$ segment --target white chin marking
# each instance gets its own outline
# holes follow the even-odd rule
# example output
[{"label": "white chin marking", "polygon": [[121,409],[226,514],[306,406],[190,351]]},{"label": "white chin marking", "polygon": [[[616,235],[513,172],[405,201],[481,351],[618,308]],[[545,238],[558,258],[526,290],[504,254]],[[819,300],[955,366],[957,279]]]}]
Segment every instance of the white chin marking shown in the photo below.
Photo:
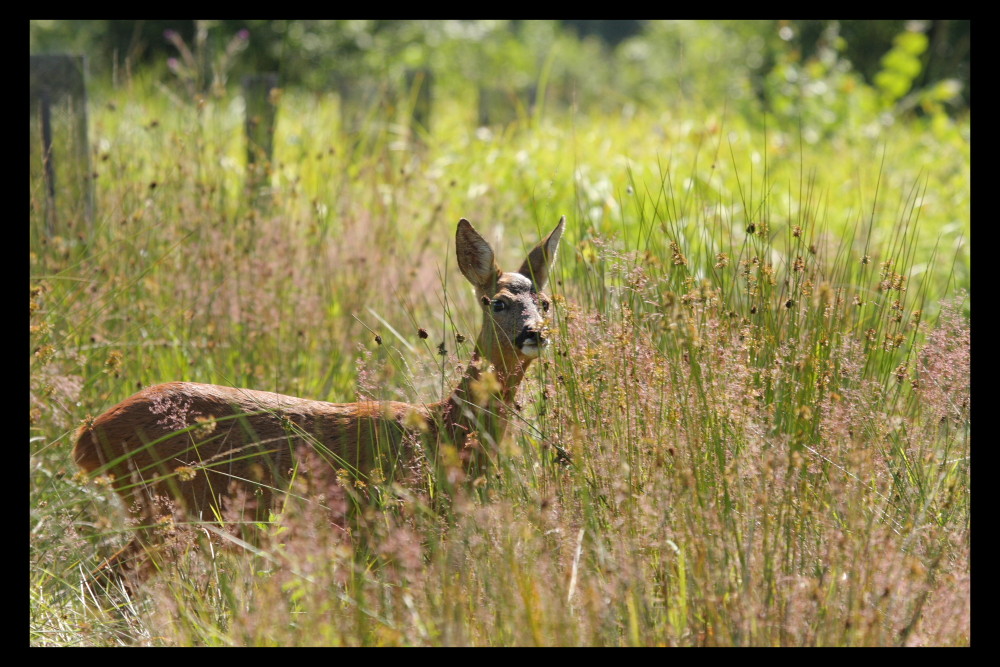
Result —
[{"label": "white chin marking", "polygon": [[537,358],[544,347],[544,344],[540,346],[536,343],[528,341],[521,345],[520,351],[523,356],[530,358]]}]

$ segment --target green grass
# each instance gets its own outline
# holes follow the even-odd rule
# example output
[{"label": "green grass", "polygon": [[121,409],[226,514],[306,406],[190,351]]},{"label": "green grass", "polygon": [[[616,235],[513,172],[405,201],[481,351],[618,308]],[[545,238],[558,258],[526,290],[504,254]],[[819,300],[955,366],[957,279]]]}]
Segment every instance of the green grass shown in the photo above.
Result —
[{"label": "green grass", "polygon": [[[503,130],[475,132],[468,104],[440,99],[424,147],[414,148],[395,126],[353,142],[342,136],[335,98],[287,91],[281,100],[270,194],[255,207],[243,190],[242,110],[230,100],[208,100],[201,109],[139,83],[91,96],[91,129],[98,188],[94,226],[67,220],[54,237],[45,234],[41,184],[32,184],[30,400],[30,643],[39,645],[964,645],[970,642],[969,120],[942,127],[916,120],[863,118],[811,142],[802,129],[707,109],[639,110],[630,116],[549,109]],[[497,246],[507,269],[565,213],[569,221],[553,277],[555,343],[521,388],[523,427],[510,435],[501,465],[486,486],[432,499],[430,484],[347,490],[307,478],[255,548],[222,550],[195,531],[180,531],[171,542],[179,557],[136,596],[100,596],[83,585],[83,573],[129,539],[120,502],[108,488],[78,476],[70,454],[74,428],[145,386],[173,379],[252,387],[341,403],[366,395],[415,402],[441,399],[468,358],[477,324],[475,305],[454,263],[454,223],[466,216]],[[330,527],[318,497],[370,496],[351,536]],[[572,464],[556,463],[556,446],[570,452]]]}]

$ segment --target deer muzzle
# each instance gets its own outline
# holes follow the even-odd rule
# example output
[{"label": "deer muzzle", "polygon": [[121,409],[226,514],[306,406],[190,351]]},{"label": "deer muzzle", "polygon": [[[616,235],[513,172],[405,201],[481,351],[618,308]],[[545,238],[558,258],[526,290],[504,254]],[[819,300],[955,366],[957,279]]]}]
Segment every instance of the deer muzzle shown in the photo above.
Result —
[{"label": "deer muzzle", "polygon": [[537,357],[548,344],[548,340],[540,329],[530,328],[526,326],[521,331],[515,339],[515,347],[525,356],[531,358]]}]

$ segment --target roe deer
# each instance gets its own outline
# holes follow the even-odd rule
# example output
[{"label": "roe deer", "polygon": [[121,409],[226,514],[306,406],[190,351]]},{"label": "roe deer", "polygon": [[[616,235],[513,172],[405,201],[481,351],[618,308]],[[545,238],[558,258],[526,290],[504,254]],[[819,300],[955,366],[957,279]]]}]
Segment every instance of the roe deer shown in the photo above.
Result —
[{"label": "roe deer", "polygon": [[456,388],[442,402],[423,404],[377,401],[337,404],[253,390],[178,381],[149,387],[112,408],[79,429],[74,450],[75,462],[89,474],[106,475],[139,526],[129,545],[104,562],[95,573],[117,572],[145,579],[152,571],[149,561],[157,520],[166,511],[156,510],[158,499],[169,498],[190,517],[210,522],[222,516],[223,500],[238,498],[240,489],[249,489],[257,510],[267,510],[295,464],[301,447],[308,447],[336,469],[345,469],[362,479],[374,472],[390,480],[396,466],[413,454],[414,437],[424,444],[424,454],[433,465],[442,445],[454,446],[474,475],[498,450],[518,388],[527,367],[548,344],[543,316],[550,303],[542,293],[566,222],[563,216],[553,231],[530,252],[517,273],[502,273],[488,243],[465,218],[459,221],[456,234],[457,261],[462,274],[472,283],[484,317],[473,356]]}]

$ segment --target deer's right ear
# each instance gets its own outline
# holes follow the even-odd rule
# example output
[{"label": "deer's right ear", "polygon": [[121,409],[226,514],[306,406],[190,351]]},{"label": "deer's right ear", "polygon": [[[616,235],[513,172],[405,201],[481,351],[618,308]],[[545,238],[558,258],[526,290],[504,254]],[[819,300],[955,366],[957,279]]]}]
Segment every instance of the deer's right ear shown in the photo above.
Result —
[{"label": "deer's right ear", "polygon": [[501,274],[500,270],[495,261],[494,252],[488,243],[464,217],[459,221],[456,234],[456,254],[459,267],[464,276],[475,286],[478,292],[492,294],[495,290],[496,281]]},{"label": "deer's right ear", "polygon": [[533,249],[525,260],[518,272],[532,280],[538,290],[543,289],[548,279],[548,274],[557,253],[559,242],[565,226],[565,215],[560,220],[552,232]]}]

